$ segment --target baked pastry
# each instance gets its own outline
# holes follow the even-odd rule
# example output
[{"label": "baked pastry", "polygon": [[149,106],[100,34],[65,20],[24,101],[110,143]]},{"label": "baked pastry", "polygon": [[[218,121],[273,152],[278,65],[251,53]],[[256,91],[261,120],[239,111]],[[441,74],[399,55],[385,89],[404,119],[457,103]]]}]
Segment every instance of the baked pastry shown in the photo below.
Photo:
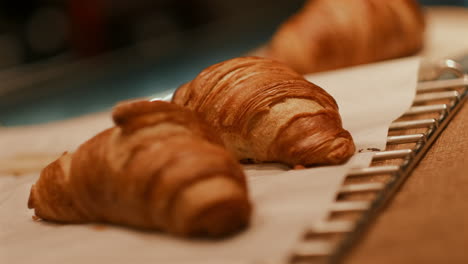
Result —
[{"label": "baked pastry", "polygon": [[251,211],[251,205],[248,198],[245,176],[240,165],[223,147],[220,139],[193,113],[174,104],[157,101],[137,101],[118,105],[113,112],[113,118],[116,126],[100,133],[83,144],[72,154],[66,153],[42,170],[40,177],[31,189],[28,206],[35,209],[36,216],[46,220],[69,223],[106,222],[148,229],[157,229],[184,236],[195,235],[220,236],[229,234],[248,224]]},{"label": "baked pastry", "polygon": [[267,47],[266,56],[284,62],[300,73],[310,73],[323,71],[415,54],[422,49],[424,38],[424,16],[421,9],[416,0],[309,0],[302,9],[279,27]]},{"label": "baked pastry", "polygon": [[355,148],[350,133],[342,128],[341,118],[335,100],[323,89],[305,80],[303,76],[281,63],[268,59],[256,57],[242,57],[225,61],[206,68],[193,80],[179,87],[173,97],[173,102],[186,107],[198,113],[217,130],[227,148],[241,160],[250,160],[256,162],[279,162],[291,165],[337,164],[345,162],[354,152]]}]

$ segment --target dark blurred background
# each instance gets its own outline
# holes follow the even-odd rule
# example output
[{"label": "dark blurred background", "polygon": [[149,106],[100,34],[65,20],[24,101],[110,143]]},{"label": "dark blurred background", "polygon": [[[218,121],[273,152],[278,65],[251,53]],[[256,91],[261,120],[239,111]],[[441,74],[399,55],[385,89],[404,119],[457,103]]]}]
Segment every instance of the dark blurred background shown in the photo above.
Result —
[{"label": "dark blurred background", "polygon": [[[273,1],[265,0],[238,0],[234,1],[194,0],[177,1],[161,0],[0,0],[0,125],[22,125],[59,120],[92,112],[109,109],[115,102],[129,98],[148,96],[172,89],[191,79],[206,66],[251,51],[266,42],[280,23],[302,6],[304,0]],[[468,5],[468,0],[456,0],[436,1],[419,1],[425,5]]]}]

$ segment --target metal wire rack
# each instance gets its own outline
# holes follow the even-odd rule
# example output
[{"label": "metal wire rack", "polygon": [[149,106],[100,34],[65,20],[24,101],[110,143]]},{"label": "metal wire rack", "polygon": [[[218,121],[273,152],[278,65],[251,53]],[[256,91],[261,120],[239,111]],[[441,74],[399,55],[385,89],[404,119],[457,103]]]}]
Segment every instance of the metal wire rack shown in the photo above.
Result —
[{"label": "metal wire rack", "polygon": [[391,124],[388,135],[386,150],[375,152],[370,167],[350,170],[326,221],[316,225],[307,232],[302,240],[295,248],[290,259],[290,263],[339,263],[355,243],[363,234],[370,223],[395,194],[437,138],[467,99],[468,95],[468,77],[459,64],[452,60],[445,60],[431,69],[434,76],[430,80],[420,79],[413,105],[398,119]]}]

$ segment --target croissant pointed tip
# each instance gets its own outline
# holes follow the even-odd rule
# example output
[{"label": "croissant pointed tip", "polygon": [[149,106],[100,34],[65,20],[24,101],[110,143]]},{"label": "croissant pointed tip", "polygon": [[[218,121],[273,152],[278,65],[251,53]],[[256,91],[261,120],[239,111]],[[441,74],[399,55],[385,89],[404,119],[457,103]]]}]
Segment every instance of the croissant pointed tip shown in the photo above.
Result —
[{"label": "croissant pointed tip", "polygon": [[331,150],[327,156],[327,157],[330,161],[332,163],[338,164],[343,163],[349,159],[354,153],[355,151],[355,147],[353,142],[352,139],[345,137],[339,137],[334,140],[334,141],[332,145]]},{"label": "croissant pointed tip", "polygon": [[32,185],[30,192],[30,195],[29,196],[27,205],[29,209],[34,209],[35,207],[34,191],[35,185]]},{"label": "croissant pointed tip", "polygon": [[[177,234],[182,235],[194,236],[223,237],[232,234],[248,225],[251,213],[251,205],[245,193],[245,187],[234,181],[222,175],[218,175],[209,179],[195,183],[181,193],[174,204],[172,212],[172,231]],[[223,190],[223,192],[215,193],[211,190]]]},{"label": "croissant pointed tip", "polygon": [[230,235],[248,226],[250,213],[250,208],[247,203],[240,201],[232,200],[220,203],[214,207],[207,210],[205,212],[198,220],[194,226],[197,228],[193,230],[193,235],[202,235],[206,234],[210,237],[221,237]]}]

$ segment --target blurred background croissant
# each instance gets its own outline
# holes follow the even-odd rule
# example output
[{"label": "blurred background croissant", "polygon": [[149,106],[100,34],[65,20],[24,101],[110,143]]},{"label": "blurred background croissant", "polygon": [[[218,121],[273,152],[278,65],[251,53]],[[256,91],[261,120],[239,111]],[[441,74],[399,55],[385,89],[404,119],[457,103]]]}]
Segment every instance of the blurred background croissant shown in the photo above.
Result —
[{"label": "blurred background croissant", "polygon": [[[287,63],[304,73],[327,70],[361,63],[413,54],[420,51],[423,25],[416,11],[413,23],[404,9],[391,7],[403,2],[413,2],[422,6],[435,4],[452,5],[468,5],[467,0],[413,0],[409,1],[361,0],[324,0],[253,1],[241,0],[231,1],[197,0],[172,1],[168,0],[116,0],[112,1],[96,0],[0,0],[0,77],[2,81],[0,88],[0,125],[8,126],[38,123],[59,120],[108,109],[117,102],[125,99],[151,95],[169,89],[173,89],[195,77],[200,70],[215,63],[249,53],[267,45],[270,49],[267,55]],[[375,29],[368,31],[381,34],[369,39],[359,38],[361,42],[351,41],[340,33],[343,29],[350,34],[348,29],[338,26],[337,18],[363,17],[363,9],[356,8],[363,4],[375,7],[379,16],[378,24],[407,32],[400,38],[402,44],[390,44],[381,56],[350,54],[343,46],[374,42],[374,47],[366,49],[370,53],[375,53],[376,47],[390,40]],[[293,32],[304,38],[309,38],[304,43],[317,38],[311,35],[323,30],[336,32],[342,37],[321,48],[328,47],[327,51],[318,53],[311,48],[298,47]],[[297,29],[286,30],[293,19]],[[362,19],[363,27],[375,25]],[[306,22],[297,22],[297,16],[304,17]],[[293,49],[284,48],[294,45]]]}]

